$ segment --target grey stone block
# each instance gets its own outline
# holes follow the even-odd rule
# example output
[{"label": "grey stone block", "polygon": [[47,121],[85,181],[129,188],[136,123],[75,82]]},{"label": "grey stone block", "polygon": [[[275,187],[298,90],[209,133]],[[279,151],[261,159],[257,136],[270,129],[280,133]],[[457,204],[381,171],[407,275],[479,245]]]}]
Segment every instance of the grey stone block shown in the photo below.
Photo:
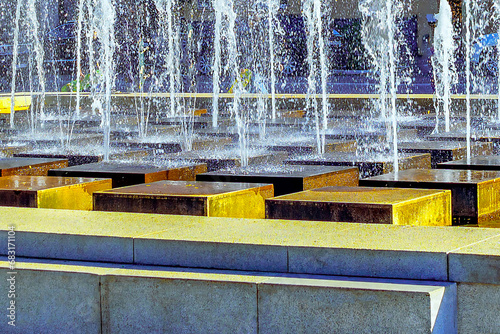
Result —
[{"label": "grey stone block", "polygon": [[278,246],[238,244],[234,243],[205,242],[197,241],[187,241],[152,239],[146,237],[134,239],[134,244],[135,264],[142,264],[172,266],[177,266],[199,268],[209,268],[237,270],[287,272],[287,248]]},{"label": "grey stone block", "polygon": [[[117,237],[88,235],[81,234],[77,235],[58,233],[49,233],[27,232],[18,231],[16,234],[16,255],[22,257],[35,258],[62,259],[84,261],[112,262],[121,263],[133,263],[133,239]],[[7,240],[7,232],[0,230],[0,238]]]},{"label": "grey stone block", "polygon": [[479,284],[459,283],[457,288],[458,304],[458,329],[460,334],[496,334],[500,333],[500,285]]},{"label": "grey stone block", "polygon": [[500,284],[500,238],[490,238],[490,239],[464,247],[449,253],[449,271],[450,281],[474,283],[479,283]]},{"label": "grey stone block", "polygon": [[456,285],[451,283],[421,282],[419,285],[401,281],[397,283],[388,281],[369,282],[340,280],[273,278],[259,285],[259,332],[263,334],[274,333],[404,333],[412,334],[421,333],[436,333],[449,334],[456,333]]},{"label": "grey stone block", "polygon": [[448,276],[447,269],[447,253],[441,253],[409,251],[333,248],[327,248],[289,247],[289,272],[296,273],[372,277],[447,281]]},{"label": "grey stone block", "polygon": [[[0,295],[0,304],[4,310],[0,327],[0,333],[100,333],[101,329],[99,276],[90,273],[43,270],[38,268],[33,270],[25,269],[17,269],[15,277],[15,299],[8,299],[8,289]],[[7,310],[10,300],[15,300],[16,311],[15,328],[8,325]],[[6,278],[10,277],[9,270],[2,268],[0,272],[1,277]]]},{"label": "grey stone block", "polygon": [[200,333],[213,334],[226,333],[257,333],[257,288],[255,283],[245,282],[215,281],[177,278],[108,276],[103,277],[102,296],[103,333]]}]

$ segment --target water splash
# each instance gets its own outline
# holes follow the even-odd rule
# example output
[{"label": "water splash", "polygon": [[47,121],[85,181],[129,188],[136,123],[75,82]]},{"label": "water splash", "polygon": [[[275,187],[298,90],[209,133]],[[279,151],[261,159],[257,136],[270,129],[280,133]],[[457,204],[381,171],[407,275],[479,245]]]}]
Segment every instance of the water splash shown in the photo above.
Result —
[{"label": "water splash", "polygon": [[279,0],[268,0],[267,7],[268,5],[268,37],[269,43],[270,65],[270,70],[271,92],[271,101],[272,119],[275,120],[277,111],[276,110],[276,84],[275,61],[275,50],[274,27],[276,23],[276,17],[278,12],[279,6]]},{"label": "water splash", "polygon": [[218,127],[219,105],[220,84],[221,62],[221,43],[223,19],[223,13],[225,8],[223,1],[219,0],[213,0],[213,7],[215,11],[215,18],[214,41],[214,50],[213,73],[213,85],[212,116],[212,125],[215,129]]},{"label": "water splash", "polygon": [[115,17],[116,12],[112,0],[100,0],[94,8],[93,30],[96,34],[96,41],[93,43],[99,43],[98,63],[93,68],[99,68],[99,72],[96,71],[96,93],[93,104],[93,108],[96,108],[101,114],[101,126],[104,136],[104,160],[109,161],[110,132],[112,105],[111,100],[115,82],[115,66],[114,57],[116,44],[115,43],[115,33],[114,29]]},{"label": "water splash", "polygon": [[79,0],[77,8],[78,12],[77,28],[76,35],[77,40],[76,41],[76,55],[77,59],[76,66],[76,99],[75,114],[77,117],[80,115],[81,93],[81,83],[80,79],[83,75],[82,70],[82,37],[83,23],[84,11],[85,7],[84,7],[86,0]]},{"label": "water splash", "polygon": [[458,78],[456,73],[455,64],[455,56],[456,44],[454,38],[455,34],[452,19],[452,12],[448,1],[441,1],[437,26],[434,35],[434,46],[435,52],[432,59],[436,89],[436,96],[437,100],[435,105],[436,113],[436,128],[435,132],[439,132],[439,117],[441,104],[443,107],[443,111],[445,118],[445,131],[450,132],[450,116],[451,94],[452,85],[456,82]]},{"label": "water splash", "polygon": [[19,29],[21,17],[21,12],[23,0],[17,0],[16,6],[15,23],[13,41],[13,49],[12,68],[11,91],[11,105],[10,122],[10,126],[12,129],[15,128],[14,119],[15,121],[15,98],[16,86],[17,68],[19,49]]},{"label": "water splash", "polygon": [[[409,4],[405,4],[404,0],[362,0],[359,4],[359,8],[363,16],[363,30],[362,35],[365,49],[370,57],[374,67],[380,75],[379,86],[379,92],[380,96],[379,101],[382,119],[387,121],[388,138],[392,143],[394,172],[397,173],[399,169],[397,129],[397,88],[398,84],[397,79],[397,68],[399,52],[398,47],[399,44],[397,38],[399,34],[397,23],[404,17],[404,7],[408,8]],[[390,109],[391,114],[390,122],[387,113]],[[387,101],[389,96],[389,104]]]},{"label": "water splash", "polygon": [[[307,39],[307,60],[309,67],[307,98],[307,109],[312,110],[315,116],[317,145],[319,154],[322,155],[325,153],[325,132],[327,129],[328,121],[327,119],[329,114],[327,96],[327,83],[328,73],[323,34],[323,26],[321,14],[321,2],[318,0],[306,0],[303,4],[303,15],[305,16],[308,34]],[[316,87],[316,78],[318,66],[318,62],[317,58],[319,58],[319,65],[321,85],[321,92],[322,108],[321,115],[317,104]],[[317,50],[318,56],[315,55],[315,42],[319,46]]]}]

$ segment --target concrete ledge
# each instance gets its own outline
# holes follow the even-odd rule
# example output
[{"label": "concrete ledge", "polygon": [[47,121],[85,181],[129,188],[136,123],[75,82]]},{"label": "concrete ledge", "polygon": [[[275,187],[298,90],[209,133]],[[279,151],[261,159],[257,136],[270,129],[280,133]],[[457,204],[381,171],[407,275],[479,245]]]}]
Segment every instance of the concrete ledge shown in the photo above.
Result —
[{"label": "concrete ledge", "polygon": [[189,225],[195,223],[195,217],[184,217],[180,220],[173,216],[148,215],[129,213],[113,213],[42,209],[10,208],[0,207],[0,244],[1,254],[5,255],[7,250],[7,232],[10,226],[15,226],[16,236],[16,255],[27,257],[126,263],[134,263],[134,237],[166,230],[170,228]]},{"label": "concrete ledge", "polygon": [[[456,287],[455,283],[352,278],[331,276],[260,274],[245,271],[241,272],[187,269],[179,270],[163,267],[125,266],[57,261],[16,262],[16,327],[24,332],[65,332],[74,328],[76,332],[97,333],[129,333],[148,332],[175,333],[224,333],[329,332],[344,333],[363,332],[386,333],[456,333]],[[0,262],[0,272],[5,274],[9,271],[7,262]],[[5,293],[0,300],[5,306],[11,301]],[[0,328],[5,333],[11,328],[3,321]]]},{"label": "concrete ledge", "polygon": [[[454,264],[454,258],[469,247],[472,254],[481,247],[489,248],[488,243],[500,238],[500,230],[479,228],[427,227],[342,223],[220,218],[103,212],[93,212],[14,208],[0,208],[0,255],[7,252],[7,233],[12,222],[17,222],[16,233],[17,256],[23,256],[91,261],[99,261],[209,268],[284,272],[307,274],[338,275],[389,278],[433,280],[475,280],[465,277],[462,270]],[[483,272],[490,272],[488,282],[497,282],[493,279],[497,267],[474,269],[475,264],[471,262],[471,269],[488,278]],[[478,264],[496,261],[496,256],[482,259]]]}]

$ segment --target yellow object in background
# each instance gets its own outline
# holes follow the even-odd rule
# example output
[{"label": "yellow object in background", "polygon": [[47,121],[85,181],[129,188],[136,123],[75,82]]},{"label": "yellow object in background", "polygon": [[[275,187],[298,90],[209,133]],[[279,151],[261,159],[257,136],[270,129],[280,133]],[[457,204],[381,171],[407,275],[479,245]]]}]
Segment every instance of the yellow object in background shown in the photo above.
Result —
[{"label": "yellow object in background", "polygon": [[[31,104],[31,97],[29,96],[16,96],[14,99],[15,106],[14,109],[16,111],[28,110],[30,108]],[[11,110],[11,98],[9,97],[0,97],[0,114],[10,114]]]},{"label": "yellow object in background", "polygon": [[235,89],[239,81],[241,80],[241,88],[245,88],[251,83],[253,74],[251,70],[247,69],[242,69],[240,72],[240,78],[236,78],[235,82],[233,84],[228,91],[228,93],[234,93],[234,89]]}]

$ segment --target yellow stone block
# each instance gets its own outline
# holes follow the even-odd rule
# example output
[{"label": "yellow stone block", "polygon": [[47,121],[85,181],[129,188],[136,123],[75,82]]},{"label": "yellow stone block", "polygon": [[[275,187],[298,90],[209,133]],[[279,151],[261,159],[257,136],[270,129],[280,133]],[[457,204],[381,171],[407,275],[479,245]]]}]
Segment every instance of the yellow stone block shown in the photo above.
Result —
[{"label": "yellow stone block", "polygon": [[273,219],[287,219],[368,223],[379,223],[403,225],[448,226],[452,224],[451,207],[451,190],[437,190],[385,188],[349,187],[326,187],[319,189],[281,196],[266,200],[266,218]]},{"label": "yellow stone block", "polygon": [[160,181],[152,183],[119,188],[96,192],[94,196],[94,210],[107,211],[151,213],[189,215],[215,217],[253,218],[265,218],[265,199],[274,196],[273,184],[226,183],[208,182]]},{"label": "yellow stone block", "polygon": [[30,207],[78,210],[92,210],[93,206],[92,195],[95,191],[109,189],[113,186],[111,179],[101,179],[69,177],[23,176],[7,176],[0,178],[0,205],[5,206]]}]

